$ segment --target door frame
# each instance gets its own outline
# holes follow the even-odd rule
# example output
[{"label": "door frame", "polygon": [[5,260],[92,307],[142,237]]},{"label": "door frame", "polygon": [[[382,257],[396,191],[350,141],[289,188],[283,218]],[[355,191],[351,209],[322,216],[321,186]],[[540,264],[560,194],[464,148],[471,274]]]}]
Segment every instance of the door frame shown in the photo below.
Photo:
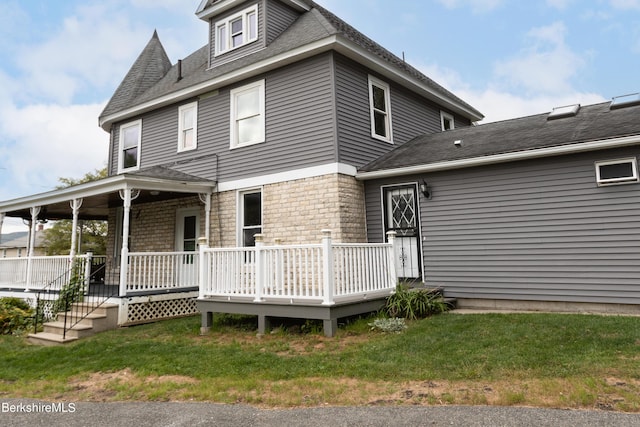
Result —
[{"label": "door frame", "polygon": [[416,222],[417,230],[416,241],[418,260],[418,268],[420,276],[417,280],[425,281],[425,276],[422,243],[422,225],[420,207],[420,195],[418,182],[414,181],[412,182],[406,182],[382,185],[380,186],[381,208],[383,241],[386,242],[387,238],[386,234],[388,230],[388,213],[387,192],[390,190],[404,188],[410,188],[414,190],[415,198]]},{"label": "door frame", "polygon": [[184,252],[184,218],[190,216],[195,216],[196,220],[195,229],[196,227],[196,252],[197,250],[197,244],[198,238],[200,234],[200,207],[190,207],[188,208],[182,208],[176,209],[175,238],[174,245],[176,252]]}]

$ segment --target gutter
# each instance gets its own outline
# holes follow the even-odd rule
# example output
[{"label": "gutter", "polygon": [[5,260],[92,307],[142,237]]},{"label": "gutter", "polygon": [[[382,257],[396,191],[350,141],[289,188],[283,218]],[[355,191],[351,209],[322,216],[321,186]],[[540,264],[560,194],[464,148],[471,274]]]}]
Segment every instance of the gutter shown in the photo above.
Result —
[{"label": "gutter", "polygon": [[629,136],[572,144],[499,154],[425,164],[366,172],[360,172],[355,175],[357,180],[369,180],[435,172],[481,166],[523,160],[602,150],[629,146],[640,144],[640,135]]}]

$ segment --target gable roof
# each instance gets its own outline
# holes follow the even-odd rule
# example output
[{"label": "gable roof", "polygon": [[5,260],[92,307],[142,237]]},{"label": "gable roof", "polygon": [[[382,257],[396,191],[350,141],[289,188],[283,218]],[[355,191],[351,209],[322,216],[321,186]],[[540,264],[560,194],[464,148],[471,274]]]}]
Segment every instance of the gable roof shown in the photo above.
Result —
[{"label": "gable roof", "polygon": [[[134,96],[127,97],[119,95],[120,87],[99,118],[100,124],[107,131],[113,122],[193,97],[305,58],[327,51],[334,50],[354,59],[379,73],[440,104],[474,121],[482,119],[483,115],[471,106],[333,14],[309,0],[296,0],[308,4],[311,10],[302,13],[297,20],[278,37],[263,49],[214,68],[208,68],[209,53],[208,44],[182,60],[181,79],[178,79],[178,64],[168,68],[160,78],[155,74],[146,81],[156,80],[153,84],[147,85],[145,90],[138,90]],[[121,86],[130,86],[143,77],[134,72],[134,77],[127,76]],[[137,60],[130,74],[136,69]],[[203,1],[201,7],[208,5]]]},{"label": "gable roof", "polygon": [[370,179],[427,172],[539,157],[610,148],[628,145],[640,144],[640,105],[611,109],[609,102],[581,107],[575,116],[565,117],[549,120],[549,113],[451,130],[438,133],[419,136],[361,168],[358,173],[360,179]]},{"label": "gable roof", "polygon": [[114,93],[102,112],[101,116],[108,115],[126,108],[135,103],[138,98],[165,76],[172,66],[164,48],[161,43],[156,30],[153,35],[143,50],[140,54],[127,74]]}]

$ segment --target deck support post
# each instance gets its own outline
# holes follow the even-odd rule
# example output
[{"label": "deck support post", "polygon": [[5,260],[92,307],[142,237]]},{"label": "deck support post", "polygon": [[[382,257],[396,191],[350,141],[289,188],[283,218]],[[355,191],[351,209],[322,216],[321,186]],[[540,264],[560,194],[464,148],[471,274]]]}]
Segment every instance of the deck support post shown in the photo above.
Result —
[{"label": "deck support post", "polygon": [[325,229],[322,232],[323,271],[323,305],[332,305],[335,303],[334,298],[334,273],[333,266],[334,262],[333,257],[333,250],[332,245],[331,230]]},{"label": "deck support post", "polygon": [[255,293],[255,297],[254,302],[263,302],[262,296],[263,294],[264,281],[265,277],[263,269],[264,271],[263,253],[262,248],[264,245],[264,234],[257,234],[254,236],[255,240],[255,287],[256,285]]},{"label": "deck support post", "polygon": [[263,335],[265,335],[267,330],[270,330],[271,326],[270,317],[265,315],[258,315],[258,334]]},{"label": "deck support post", "polygon": [[337,331],[338,329],[338,323],[337,318],[333,318],[329,319],[324,319],[323,322],[323,331],[326,337],[333,337]]},{"label": "deck support post", "polygon": [[213,324],[213,312],[209,311],[203,311],[201,314],[201,323],[200,334],[203,335],[209,333]]}]

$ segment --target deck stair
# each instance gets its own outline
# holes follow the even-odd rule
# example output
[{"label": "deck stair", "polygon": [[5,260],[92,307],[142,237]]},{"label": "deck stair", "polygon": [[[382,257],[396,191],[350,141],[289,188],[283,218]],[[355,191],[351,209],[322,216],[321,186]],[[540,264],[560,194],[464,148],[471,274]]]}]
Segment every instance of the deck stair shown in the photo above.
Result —
[{"label": "deck stair", "polygon": [[[69,329],[64,334],[65,322],[65,312],[59,313],[55,320],[43,324],[43,331],[33,334],[28,334],[28,339],[31,343],[48,346],[66,344],[99,332],[117,328],[118,312],[119,306],[116,304],[103,304],[91,313],[84,316],[85,317]],[[74,303],[70,312],[66,313],[68,319],[76,317],[75,312],[82,312],[84,308],[82,303]]]}]

